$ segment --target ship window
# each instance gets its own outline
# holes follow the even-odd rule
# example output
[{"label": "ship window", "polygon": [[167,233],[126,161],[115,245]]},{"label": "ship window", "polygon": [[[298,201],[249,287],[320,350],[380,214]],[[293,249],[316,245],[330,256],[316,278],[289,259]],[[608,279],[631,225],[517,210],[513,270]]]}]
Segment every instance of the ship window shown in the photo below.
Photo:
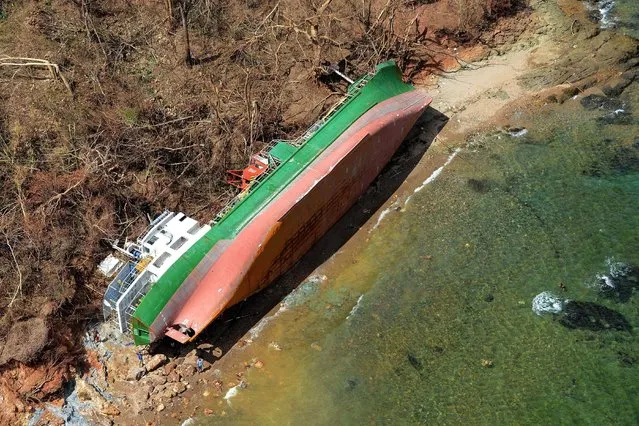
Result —
[{"label": "ship window", "polygon": [[181,222],[182,222],[188,217],[185,215],[183,216],[178,220]]},{"label": "ship window", "polygon": [[154,266],[157,267],[161,267],[164,263],[170,256],[171,255],[167,252],[165,252],[156,259],[153,263]]},{"label": "ship window", "polygon": [[192,235],[196,234],[201,228],[201,225],[198,223],[197,223],[192,226],[187,232]]},{"label": "ship window", "polygon": [[181,237],[171,245],[170,248],[174,250],[178,250],[181,247],[186,243],[187,239],[183,237]]},{"label": "ship window", "polygon": [[153,245],[158,239],[158,237],[157,236],[153,236],[147,241],[148,245]]}]

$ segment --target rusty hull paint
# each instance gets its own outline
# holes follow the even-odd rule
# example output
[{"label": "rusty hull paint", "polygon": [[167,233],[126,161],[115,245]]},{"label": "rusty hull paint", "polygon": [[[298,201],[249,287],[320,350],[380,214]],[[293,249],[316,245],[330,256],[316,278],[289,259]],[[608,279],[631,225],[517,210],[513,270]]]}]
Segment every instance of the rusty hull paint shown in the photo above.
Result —
[{"label": "rusty hull paint", "polygon": [[182,341],[192,340],[224,310],[267,286],[297,262],[307,250],[348,210],[375,178],[393,155],[417,119],[432,100],[424,91],[416,90],[390,98],[368,111],[279,196],[248,224],[217,258],[195,288],[190,289],[188,297],[179,297],[182,304],[173,318],[154,322],[151,331],[158,336],[166,333],[165,324],[181,324],[193,329],[195,333],[191,338],[175,332],[168,333],[169,337]]}]

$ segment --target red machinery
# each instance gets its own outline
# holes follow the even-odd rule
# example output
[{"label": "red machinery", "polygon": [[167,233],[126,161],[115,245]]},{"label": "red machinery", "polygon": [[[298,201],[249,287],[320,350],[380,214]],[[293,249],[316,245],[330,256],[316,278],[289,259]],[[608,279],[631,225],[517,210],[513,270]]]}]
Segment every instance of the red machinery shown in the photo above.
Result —
[{"label": "red machinery", "polygon": [[256,178],[264,174],[268,170],[269,164],[268,159],[259,154],[256,154],[251,157],[249,164],[246,168],[238,170],[228,170],[227,183],[243,190],[247,189],[252,181]]}]

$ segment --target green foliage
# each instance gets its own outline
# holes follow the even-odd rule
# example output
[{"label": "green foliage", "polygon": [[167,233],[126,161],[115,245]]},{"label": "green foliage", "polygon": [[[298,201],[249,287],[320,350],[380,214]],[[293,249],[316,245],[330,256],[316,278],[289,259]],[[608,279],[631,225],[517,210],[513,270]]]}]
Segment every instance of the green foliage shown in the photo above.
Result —
[{"label": "green foliage", "polygon": [[120,111],[124,124],[131,127],[138,123],[139,116],[139,110],[136,108],[124,108],[120,110]]}]

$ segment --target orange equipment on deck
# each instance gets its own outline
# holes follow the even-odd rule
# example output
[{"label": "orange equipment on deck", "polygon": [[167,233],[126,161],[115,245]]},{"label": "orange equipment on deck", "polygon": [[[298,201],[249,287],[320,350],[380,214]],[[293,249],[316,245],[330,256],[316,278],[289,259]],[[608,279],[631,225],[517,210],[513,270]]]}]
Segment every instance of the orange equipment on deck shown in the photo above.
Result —
[{"label": "orange equipment on deck", "polygon": [[269,165],[268,159],[258,154],[252,156],[249,164],[245,169],[235,170],[228,170],[227,183],[243,190],[247,189],[250,185],[251,181],[265,173],[268,169]]}]

